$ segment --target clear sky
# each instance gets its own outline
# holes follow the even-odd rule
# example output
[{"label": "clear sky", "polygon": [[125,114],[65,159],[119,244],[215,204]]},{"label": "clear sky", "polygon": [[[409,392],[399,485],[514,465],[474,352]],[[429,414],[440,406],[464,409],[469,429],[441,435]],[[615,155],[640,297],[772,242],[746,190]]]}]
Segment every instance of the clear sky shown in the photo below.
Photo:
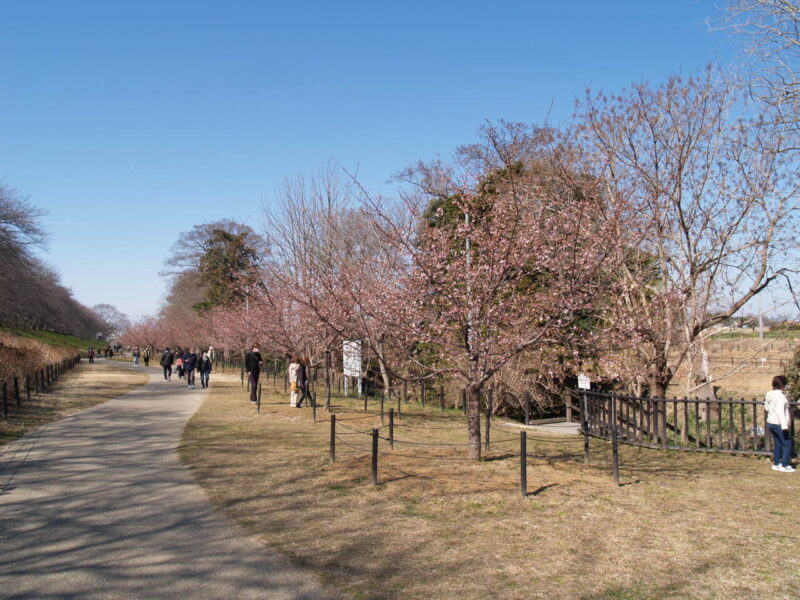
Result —
[{"label": "clear sky", "polygon": [[376,1],[180,1],[138,2],[0,0],[0,178],[47,211],[42,223],[53,236],[44,257],[60,271],[64,282],[85,305],[108,302],[134,317],[157,311],[167,283],[158,274],[173,242],[194,224],[229,217],[260,227],[261,202],[269,202],[282,178],[311,170],[331,158],[358,172],[366,186],[386,193],[385,180],[415,160],[447,155],[458,145],[471,142],[484,120],[556,122],[569,116],[574,98],[588,87],[614,91],[636,80],[662,81],[670,72],[693,74],[711,60],[725,64],[735,52],[726,35],[708,32],[703,19],[718,16],[717,2],[704,0],[574,0],[570,2]]}]

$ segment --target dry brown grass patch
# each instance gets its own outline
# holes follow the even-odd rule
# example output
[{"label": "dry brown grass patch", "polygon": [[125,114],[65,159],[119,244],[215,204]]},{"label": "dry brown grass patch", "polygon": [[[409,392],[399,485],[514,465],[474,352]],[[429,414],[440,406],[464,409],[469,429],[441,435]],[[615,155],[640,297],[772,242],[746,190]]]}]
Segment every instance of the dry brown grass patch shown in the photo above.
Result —
[{"label": "dry brown grass patch", "polygon": [[[369,487],[368,436],[352,435],[354,448],[337,447],[339,462],[330,466],[327,457],[329,422],[311,423],[309,409],[289,409],[285,396],[271,396],[258,416],[237,383],[225,383],[217,376],[208,399],[186,428],[180,454],[214,501],[264,541],[319,572],[330,583],[355,598],[528,599],[794,598],[800,596],[800,564],[797,557],[799,518],[795,509],[797,476],[772,472],[765,460],[622,448],[623,487],[613,486],[608,471],[608,445],[593,440],[590,466],[583,466],[580,439],[530,436],[529,498],[519,497],[516,432],[493,431],[494,439],[514,438],[495,447],[486,462],[472,463],[461,458],[462,449],[398,445],[394,454],[381,439],[381,485]],[[465,440],[463,430],[399,429],[395,436],[406,441],[459,443]],[[344,423],[365,431],[379,419],[358,419],[355,403],[339,402],[337,413]],[[403,422],[444,426],[462,417],[416,413]]]},{"label": "dry brown grass patch", "polygon": [[3,420],[0,414],[0,446],[23,435],[39,426],[106,401],[147,383],[148,377],[145,373],[110,365],[81,363],[65,374],[49,390],[34,396],[28,401],[23,387],[21,391],[22,400],[20,408],[12,398],[9,402],[9,415],[7,420]]}]

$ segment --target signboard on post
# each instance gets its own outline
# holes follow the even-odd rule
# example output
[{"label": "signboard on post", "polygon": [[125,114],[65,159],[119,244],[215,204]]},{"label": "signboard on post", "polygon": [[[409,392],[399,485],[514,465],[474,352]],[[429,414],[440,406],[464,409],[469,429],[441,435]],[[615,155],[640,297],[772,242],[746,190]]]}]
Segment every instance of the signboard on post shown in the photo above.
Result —
[{"label": "signboard on post", "polygon": [[361,377],[361,365],[362,361],[361,348],[361,341],[357,340],[352,341],[343,341],[343,374],[347,377]]},{"label": "signboard on post", "polygon": [[578,388],[584,390],[589,390],[591,386],[591,382],[589,376],[583,372],[578,375]]}]

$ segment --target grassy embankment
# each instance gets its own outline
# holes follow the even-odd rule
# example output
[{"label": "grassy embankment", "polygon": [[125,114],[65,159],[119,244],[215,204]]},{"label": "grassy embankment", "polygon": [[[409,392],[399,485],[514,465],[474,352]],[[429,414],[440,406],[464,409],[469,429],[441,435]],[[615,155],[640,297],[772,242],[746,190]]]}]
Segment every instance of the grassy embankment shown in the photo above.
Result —
[{"label": "grassy embankment", "polygon": [[[583,466],[581,439],[531,435],[528,480],[531,497],[520,498],[517,432],[497,427],[492,436],[498,441],[487,461],[476,464],[463,459],[464,448],[398,444],[392,452],[381,439],[380,486],[369,486],[369,437],[342,428],[335,465],[328,462],[328,415],[321,410],[316,424],[310,420],[310,409],[290,409],[283,394],[266,393],[261,415],[257,415],[237,382],[214,374],[211,395],[186,428],[180,453],[213,501],[265,543],[320,574],[327,583],[358,599],[613,599],[800,598],[800,514],[795,509],[797,476],[772,472],[764,459],[655,451],[626,447],[622,448],[622,487],[613,486],[608,471],[608,445],[593,440],[590,466]],[[464,443],[464,417],[408,405],[395,438],[424,443]],[[343,425],[363,431],[379,424],[379,417],[363,418],[363,403],[336,399],[335,410]]]}]

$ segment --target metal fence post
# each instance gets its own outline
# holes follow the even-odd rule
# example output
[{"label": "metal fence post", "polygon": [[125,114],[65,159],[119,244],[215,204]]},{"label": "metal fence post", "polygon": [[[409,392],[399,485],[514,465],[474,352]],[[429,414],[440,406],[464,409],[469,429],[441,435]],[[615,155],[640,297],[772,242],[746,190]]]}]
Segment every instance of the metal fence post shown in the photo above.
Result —
[{"label": "metal fence post", "polygon": [[520,434],[520,487],[522,498],[527,497],[527,432],[523,430]]},{"label": "metal fence post", "polygon": [[20,394],[18,377],[15,376],[13,379],[14,389],[15,398],[17,407],[21,407],[21,399]]},{"label": "metal fence post", "polygon": [[384,393],[385,392],[381,391],[380,404],[380,412],[381,424],[383,427],[384,423],[384,404],[385,400]]},{"label": "metal fence post", "polygon": [[390,407],[389,412],[389,438],[390,448],[393,449],[394,447],[394,409]]},{"label": "metal fence post", "polygon": [[378,482],[378,477],[377,473],[378,465],[378,441],[379,429],[373,427],[372,432],[372,448],[371,471],[371,486],[377,486]]},{"label": "metal fence post", "polygon": [[611,395],[611,426],[612,448],[612,473],[615,484],[619,485],[619,455],[618,434],[617,411],[617,396],[614,394]]},{"label": "metal fence post", "polygon": [[584,437],[584,461],[587,466],[589,463],[589,446],[590,442],[589,437],[589,426],[588,403],[587,395],[585,392],[581,394],[581,426]]},{"label": "metal fence post", "polygon": [[316,395],[316,391],[314,391],[311,395],[311,400],[312,414],[313,422],[317,422],[317,410]]},{"label": "metal fence post", "polygon": [[492,392],[490,391],[485,394],[486,409],[486,413],[485,417],[486,421],[485,426],[486,431],[485,440],[485,449],[488,451],[490,448],[491,414],[492,414],[493,406]]},{"label": "metal fence post", "polygon": [[261,401],[262,393],[262,384],[260,383],[258,384],[257,395],[257,413],[260,414]]},{"label": "metal fence post", "polygon": [[7,420],[8,412],[8,397],[7,383],[3,381],[3,418]]},{"label": "metal fence post", "polygon": [[330,433],[329,450],[329,454],[330,462],[334,464],[336,456],[335,447],[336,425],[336,414],[331,413],[330,418]]}]

